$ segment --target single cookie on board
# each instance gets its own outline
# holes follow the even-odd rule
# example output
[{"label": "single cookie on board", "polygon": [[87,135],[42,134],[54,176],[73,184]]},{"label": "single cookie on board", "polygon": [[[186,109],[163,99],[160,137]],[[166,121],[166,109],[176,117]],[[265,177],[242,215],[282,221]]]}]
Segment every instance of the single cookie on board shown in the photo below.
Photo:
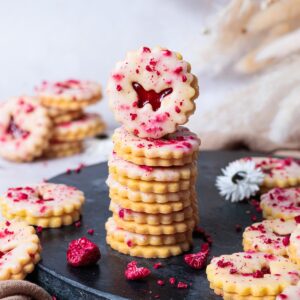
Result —
[{"label": "single cookie on board", "polygon": [[176,132],[168,135],[160,139],[154,139],[150,138],[142,139],[126,131],[124,127],[117,128],[112,137],[114,145],[114,151],[116,152],[117,156],[125,160],[139,165],[168,167],[171,166],[180,166],[192,163],[197,157],[200,145],[200,141],[196,134],[193,133],[185,127],[179,126]]},{"label": "single cookie on board", "polygon": [[58,124],[75,120],[83,116],[84,113],[82,109],[76,110],[63,110],[49,107],[48,109],[47,107],[48,114],[54,124]]},{"label": "single cookie on board", "polygon": [[177,244],[169,245],[151,246],[153,245],[144,246],[136,245],[128,246],[126,242],[121,242],[113,238],[113,236],[107,235],[106,240],[107,244],[109,244],[111,248],[117,251],[127,255],[140,257],[147,258],[167,258],[167,257],[179,255],[184,252],[189,250],[191,246],[191,242],[186,241]]},{"label": "single cookie on board", "polygon": [[36,93],[41,102],[45,106],[65,110],[79,110],[100,100],[102,95],[101,86],[99,83],[93,81],[81,80],[70,79],[65,81],[53,82],[43,81],[40,86],[36,87]]},{"label": "single cookie on board", "polygon": [[41,155],[43,151],[47,148],[51,132],[52,123],[45,108],[41,106],[35,98],[27,97],[21,97],[17,98],[13,98],[6,102],[0,104],[0,156],[11,161],[22,162],[32,161],[35,158]]},{"label": "single cookie on board", "polygon": [[273,219],[275,220],[267,220],[257,223],[255,223],[250,226],[246,228],[243,234],[243,243],[244,251],[249,251],[249,250],[268,253],[278,255],[287,256],[287,248],[289,244],[289,237],[297,225],[296,220]]},{"label": "single cookie on board", "polygon": [[35,232],[35,229],[23,222],[11,221],[13,222],[5,221],[0,221],[0,280],[17,279],[22,279],[29,273],[33,271],[34,265],[41,259],[39,254],[41,250],[39,239]]},{"label": "single cookie on board", "polygon": [[126,243],[129,247],[133,245],[147,246],[152,245],[152,246],[169,245],[176,244],[187,241],[192,243],[192,231],[188,231],[183,233],[178,233],[171,235],[150,235],[134,233],[125,230],[117,226],[117,225],[111,216],[106,223],[105,226],[108,235],[112,237],[113,239],[123,243]]},{"label": "single cookie on board", "polygon": [[80,219],[81,211],[77,211],[77,210],[67,214],[59,215],[61,216],[39,217],[34,217],[29,215],[21,216],[13,214],[10,212],[2,208],[1,212],[4,217],[9,220],[16,220],[23,221],[30,225],[39,226],[43,228],[57,228],[70,225],[74,223]]},{"label": "single cookie on board", "polygon": [[298,286],[290,286],[284,289],[276,298],[276,300],[299,300],[300,298],[300,285],[296,285]]},{"label": "single cookie on board", "polygon": [[128,131],[142,138],[160,138],[165,135],[176,131],[178,125],[185,124],[188,120],[189,116],[194,113],[195,107],[194,101],[198,96],[198,85],[196,76],[190,73],[191,69],[190,64],[183,60],[178,53],[158,47],[152,49],[143,47],[136,51],[129,52],[126,57],[125,61],[117,63],[115,68],[108,82],[107,90],[109,97],[109,102],[117,121],[123,124]]},{"label": "single cookie on board", "polygon": [[126,221],[121,218],[117,215],[113,214],[114,221],[115,221],[117,225],[127,231],[128,231],[141,234],[160,235],[166,235],[186,232],[190,231],[194,228],[195,224],[194,218],[190,218],[180,222],[174,222],[170,224],[166,225],[161,224],[161,225],[138,224],[132,221]]},{"label": "single cookie on board", "polygon": [[44,151],[43,156],[49,158],[57,158],[69,156],[77,154],[82,152],[84,148],[83,142],[81,141],[67,142],[63,142],[51,141],[49,144],[48,148]]},{"label": "single cookie on board", "polygon": [[297,225],[296,229],[293,231],[290,237],[288,251],[289,258],[294,262],[300,265],[300,225]]},{"label": "single cookie on board", "polygon": [[189,180],[197,175],[197,167],[196,162],[186,165],[182,166],[165,168],[163,167],[152,167],[140,165],[137,165],[131,162],[125,160],[117,156],[114,152],[110,157],[108,163],[109,169],[109,173],[128,178],[136,180],[148,181],[167,182],[177,182],[183,180]]},{"label": "single cookie on board", "polygon": [[264,194],[261,197],[260,207],[262,208],[264,218],[269,219],[281,218],[286,219],[292,219],[300,214],[300,206],[299,208],[300,200],[300,188],[289,188],[287,189],[275,188]]},{"label": "single cookie on board", "polygon": [[175,212],[167,214],[152,214],[140,212],[136,212],[130,209],[123,208],[117,203],[111,201],[110,203],[109,210],[120,217],[122,219],[126,221],[132,221],[138,224],[142,224],[157,225],[163,224],[165,225],[170,224],[174,222],[181,222],[192,217],[194,211],[192,206],[189,206],[180,211]]},{"label": "single cookie on board", "polygon": [[121,206],[122,208],[129,209],[136,212],[142,212],[152,214],[157,214],[159,213],[164,214],[168,214],[173,212],[180,211],[189,206],[190,206],[194,198],[197,198],[194,194],[190,197],[182,201],[173,202],[165,203],[152,203],[138,202],[134,202],[126,198],[119,197],[119,196],[110,191],[109,196],[112,202],[113,202]]},{"label": "single cookie on board", "polygon": [[300,185],[300,164],[297,160],[290,158],[285,158],[279,159],[281,158],[259,157],[252,157],[243,159],[249,160],[253,160],[255,163],[257,168],[261,169],[265,176],[264,181],[261,185],[262,189],[269,189],[277,187],[281,188],[285,188],[289,187],[298,186]]},{"label": "single cookie on board", "polygon": [[93,113],[86,113],[80,118],[76,120],[69,122],[60,123],[55,126],[53,131],[52,140],[57,141],[65,142],[70,141],[80,141],[86,138],[95,136],[101,133],[105,130],[106,126],[102,119],[101,119],[100,115]]},{"label": "single cookie on board", "polygon": [[113,178],[110,174],[106,182],[110,190],[111,194],[115,195],[118,198],[126,198],[131,201],[135,202],[154,203],[158,203],[162,204],[172,202],[183,202],[191,197],[192,193],[191,192],[195,193],[195,187],[190,190],[181,191],[174,193],[156,194],[158,193],[146,193],[132,190],[113,179]]},{"label": "single cookie on board", "polygon": [[223,255],[212,259],[206,270],[207,276],[212,288],[217,290],[223,294],[235,296],[252,296],[259,297],[272,296],[274,297],[280,293],[285,287],[297,284],[300,278],[300,268],[298,266],[282,256],[272,255],[266,253],[254,252],[242,252],[229,255]]},{"label": "single cookie on board", "polygon": [[9,188],[0,199],[1,208],[10,214],[22,217],[44,218],[61,216],[75,212],[80,210],[85,200],[83,192],[74,187],[69,186],[62,184],[46,183],[43,183],[32,186],[19,187],[13,188]]}]

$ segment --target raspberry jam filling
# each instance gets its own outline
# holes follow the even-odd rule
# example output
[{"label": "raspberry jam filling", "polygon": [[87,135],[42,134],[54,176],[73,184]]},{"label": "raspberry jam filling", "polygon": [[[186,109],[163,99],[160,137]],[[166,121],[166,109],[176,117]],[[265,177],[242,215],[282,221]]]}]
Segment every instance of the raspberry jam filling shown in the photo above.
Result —
[{"label": "raspberry jam filling", "polygon": [[138,99],[137,104],[138,108],[142,108],[145,105],[149,103],[151,106],[153,111],[157,111],[161,106],[161,102],[163,98],[167,96],[173,92],[173,88],[168,88],[161,91],[162,92],[157,93],[153,90],[146,91],[143,87],[143,86],[136,82],[133,82],[132,85],[138,96]]},{"label": "raspberry jam filling", "polygon": [[25,130],[24,130],[18,126],[15,122],[13,116],[12,118],[11,116],[10,121],[6,130],[6,134],[10,135],[15,139],[26,139],[30,134],[31,133]]}]

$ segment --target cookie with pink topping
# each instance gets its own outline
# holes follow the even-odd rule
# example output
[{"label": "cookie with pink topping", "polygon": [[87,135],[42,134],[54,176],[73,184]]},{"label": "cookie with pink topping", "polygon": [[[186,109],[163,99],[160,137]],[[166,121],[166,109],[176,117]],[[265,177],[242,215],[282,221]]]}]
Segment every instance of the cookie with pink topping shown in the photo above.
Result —
[{"label": "cookie with pink topping", "polygon": [[45,108],[41,106],[35,98],[27,97],[21,97],[17,98],[14,98],[0,105],[0,156],[11,161],[22,162],[28,162],[41,155],[43,151],[47,148],[51,133],[52,123]]},{"label": "cookie with pink topping", "polygon": [[261,196],[260,206],[262,210],[264,218],[269,219],[281,218],[286,220],[290,219],[294,219],[296,217],[300,215],[300,188],[289,188],[287,189],[275,188],[266,193]]},{"label": "cookie with pink topping", "polygon": [[288,220],[280,219],[269,220],[265,220],[261,222],[252,224],[252,225],[246,228],[243,234],[243,246],[245,251],[249,251],[249,250],[268,253],[277,255],[288,256],[287,252],[287,248],[290,242],[289,243],[291,233],[296,229],[297,223],[298,217],[296,220],[292,219]]},{"label": "cookie with pink topping", "polygon": [[200,145],[200,140],[195,133],[192,133],[187,127],[179,126],[176,132],[159,139],[147,138],[141,138],[129,132],[123,127],[117,128],[113,135],[114,150],[118,157],[138,165],[144,165],[152,167],[155,166],[160,166],[164,167],[168,166],[180,166],[191,163],[197,158]]},{"label": "cookie with pink topping", "polygon": [[93,81],[69,79],[69,80],[54,82],[43,81],[40,86],[36,87],[36,93],[41,102],[44,106],[49,107],[65,110],[79,110],[100,100],[102,95],[101,86],[99,83]]},{"label": "cookie with pink topping", "polygon": [[248,299],[257,299],[253,297],[276,297],[285,287],[297,284],[300,278],[300,268],[285,257],[258,252],[241,252],[228,255],[223,255],[213,258],[207,267],[206,271],[210,286],[217,294],[221,295],[226,299]]},{"label": "cookie with pink topping", "polygon": [[136,51],[128,52],[125,60],[117,63],[109,79],[107,89],[110,101],[110,105],[114,113],[116,120],[123,124],[126,130],[142,138],[161,138],[167,134],[175,132],[178,125],[185,124],[195,109],[194,101],[198,95],[198,89],[197,78],[191,72],[190,64],[182,59],[181,55],[172,51],[158,47],[152,48],[143,47]]}]

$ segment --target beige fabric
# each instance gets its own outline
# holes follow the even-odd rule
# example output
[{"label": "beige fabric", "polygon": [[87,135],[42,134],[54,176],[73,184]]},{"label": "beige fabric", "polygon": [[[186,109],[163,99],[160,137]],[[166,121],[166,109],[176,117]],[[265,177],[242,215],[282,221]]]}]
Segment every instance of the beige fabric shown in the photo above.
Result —
[{"label": "beige fabric", "polygon": [[4,281],[0,281],[0,299],[3,300],[51,300],[52,298],[46,291],[34,284],[27,281],[21,280],[8,280]]}]

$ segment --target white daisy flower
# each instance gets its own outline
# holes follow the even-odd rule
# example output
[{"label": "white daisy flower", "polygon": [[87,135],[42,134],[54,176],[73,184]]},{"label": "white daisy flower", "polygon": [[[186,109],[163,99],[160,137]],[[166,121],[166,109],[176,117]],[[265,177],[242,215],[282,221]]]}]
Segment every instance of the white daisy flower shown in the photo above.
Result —
[{"label": "white daisy flower", "polygon": [[264,176],[260,168],[256,168],[254,161],[245,161],[239,160],[231,163],[224,169],[222,169],[223,176],[218,176],[216,181],[216,185],[219,190],[221,195],[225,197],[226,200],[230,200],[232,202],[236,202],[241,201],[250,197],[256,194],[259,189],[259,185],[263,182]]}]

